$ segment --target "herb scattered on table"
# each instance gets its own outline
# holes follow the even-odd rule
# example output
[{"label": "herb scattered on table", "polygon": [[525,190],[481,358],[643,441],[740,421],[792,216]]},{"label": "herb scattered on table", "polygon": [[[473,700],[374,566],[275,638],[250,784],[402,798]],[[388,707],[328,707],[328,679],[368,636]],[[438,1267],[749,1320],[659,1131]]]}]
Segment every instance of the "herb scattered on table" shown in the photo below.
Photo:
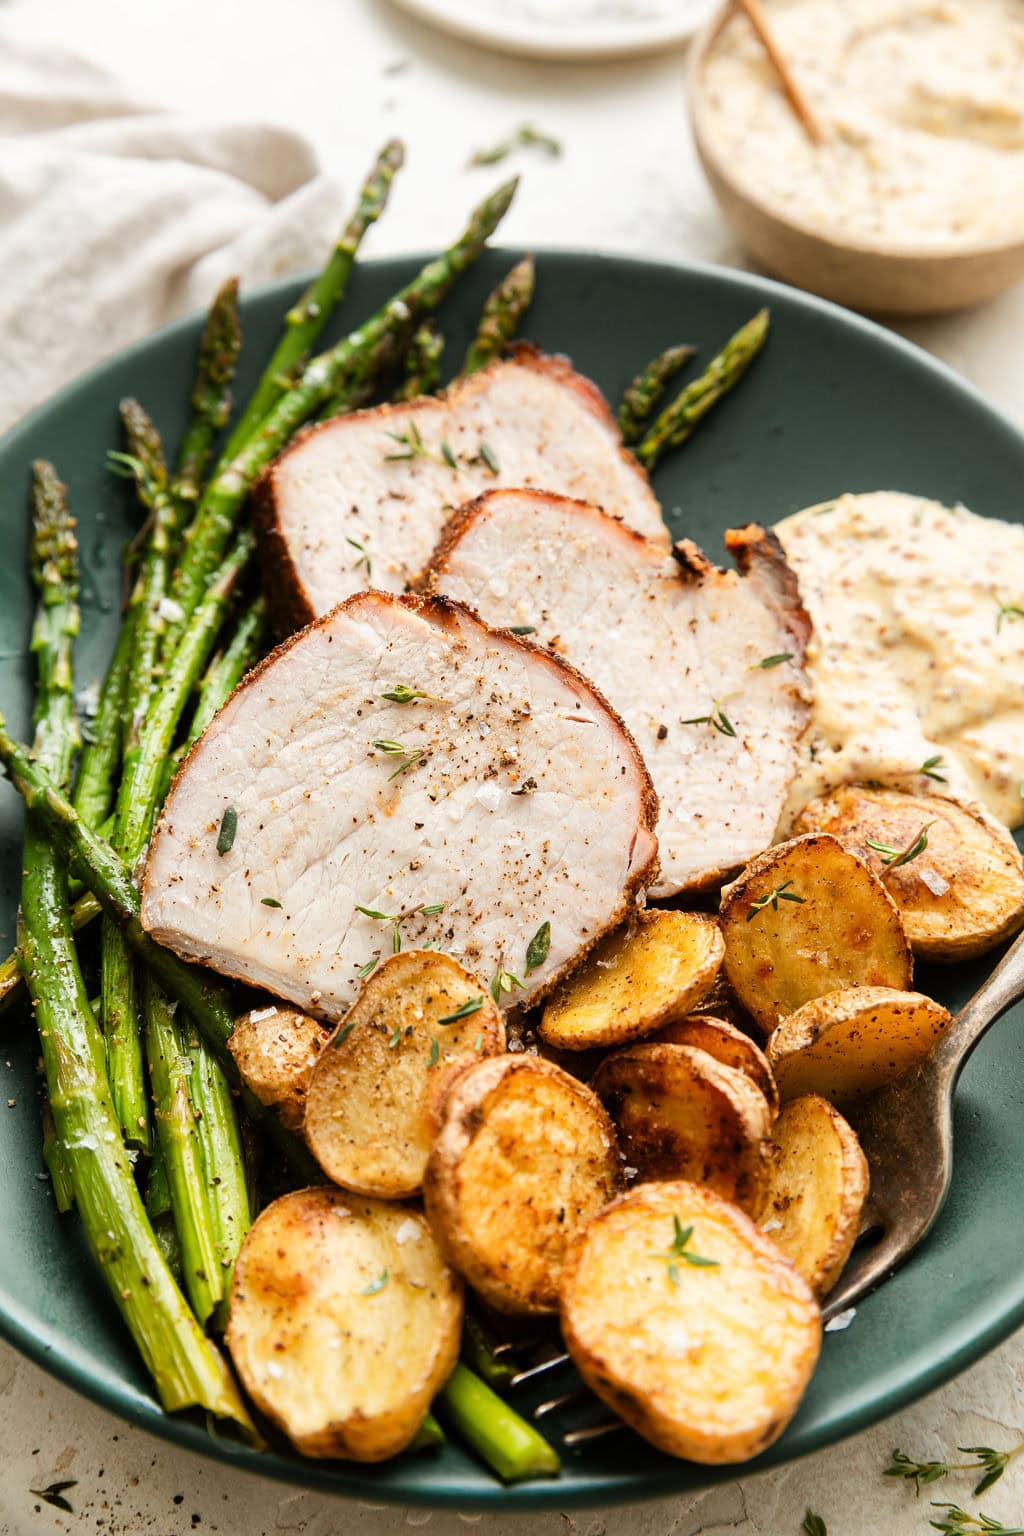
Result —
[{"label": "herb scattered on table", "polygon": [[60,1510],[69,1513],[74,1513],[73,1507],[65,1495],[66,1491],[77,1486],[77,1480],[73,1479],[52,1482],[43,1489],[29,1489],[32,1495]]},{"label": "herb scattered on table", "polygon": [[519,126],[506,138],[488,148],[475,151],[469,162],[470,167],[480,167],[498,164],[518,149],[536,149],[553,159],[561,156],[563,147],[560,141],[531,124],[527,123]]},{"label": "herb scattered on table", "polygon": [[1009,1462],[1024,1451],[1024,1439],[1019,1443],[1005,1452],[986,1446],[957,1446],[958,1451],[975,1459],[967,1462],[916,1461],[897,1448],[893,1451],[889,1466],[884,1469],[884,1475],[914,1482],[916,1494],[923,1488],[956,1472],[982,1472],[982,1476],[972,1491],[978,1497],[1001,1478]]}]

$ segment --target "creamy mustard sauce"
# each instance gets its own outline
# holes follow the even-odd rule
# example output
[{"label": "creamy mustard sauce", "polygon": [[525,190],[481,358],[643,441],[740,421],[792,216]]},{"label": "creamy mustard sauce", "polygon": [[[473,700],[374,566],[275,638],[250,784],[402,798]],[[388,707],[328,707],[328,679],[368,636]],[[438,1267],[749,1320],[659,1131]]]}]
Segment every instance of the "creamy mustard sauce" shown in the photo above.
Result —
[{"label": "creamy mustard sauce", "polygon": [[782,215],[845,242],[918,250],[996,243],[1024,237],[1024,0],[765,0],[780,47],[828,135],[825,145],[812,144],[786,100],[771,64],[746,19],[738,15],[726,25],[704,64],[702,122],[706,134],[744,190]]},{"label": "creamy mustard sauce", "polygon": [[[1024,527],[977,516],[966,510],[894,491],[851,496],[794,514],[775,528],[797,576],[814,628],[807,659],[815,695],[812,716],[802,744],[800,766],[782,823],[784,829],[808,800],[844,782],[877,780],[891,787],[974,797],[1011,829],[1024,822]],[[929,778],[919,770],[937,755],[940,759]]]}]

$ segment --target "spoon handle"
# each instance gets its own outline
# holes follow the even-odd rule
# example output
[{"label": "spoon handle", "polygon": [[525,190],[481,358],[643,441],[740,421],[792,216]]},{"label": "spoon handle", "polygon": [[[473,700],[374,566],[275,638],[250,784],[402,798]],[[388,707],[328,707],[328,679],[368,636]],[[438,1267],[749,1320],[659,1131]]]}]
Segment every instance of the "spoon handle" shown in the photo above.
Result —
[{"label": "spoon handle", "polygon": [[1024,996],[1024,932],[1022,932],[979,988],[955,1016],[936,1048],[936,1063],[955,1081],[971,1052],[993,1022]]}]

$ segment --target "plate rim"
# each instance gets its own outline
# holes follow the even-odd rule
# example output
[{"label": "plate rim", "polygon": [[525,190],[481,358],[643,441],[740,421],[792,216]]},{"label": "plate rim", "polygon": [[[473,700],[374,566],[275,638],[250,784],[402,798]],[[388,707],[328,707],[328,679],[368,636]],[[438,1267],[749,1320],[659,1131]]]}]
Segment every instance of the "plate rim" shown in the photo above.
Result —
[{"label": "plate rim", "polygon": [[716,0],[699,0],[707,6],[708,14],[691,21],[669,20],[632,24],[632,31],[607,24],[585,23],[574,37],[568,29],[538,29],[531,34],[526,23],[506,23],[496,14],[492,22],[475,19],[466,6],[451,14],[444,8],[444,0],[390,0],[394,6],[423,24],[454,38],[513,58],[585,63],[640,58],[663,48],[683,50],[706,24]]},{"label": "plate rim", "polygon": [[[229,1438],[214,1435],[188,1415],[173,1415],[120,1380],[113,1384],[76,1361],[63,1358],[51,1323],[29,1318],[0,1285],[0,1336],[34,1363],[89,1400],[155,1436],[239,1470],[317,1492],[389,1506],[484,1511],[499,1503],[511,1512],[593,1508],[645,1503],[686,1491],[678,1487],[676,1466],[695,1467],[666,1457],[639,1488],[632,1481],[597,1490],[590,1485],[562,1484],[558,1478],[506,1485],[499,1481],[471,1491],[426,1483],[418,1489],[374,1481],[374,1467],[357,1463],[304,1461],[276,1451],[260,1452]],[[538,262],[591,263],[638,274],[656,269],[715,282],[771,305],[773,294],[807,312],[816,312],[893,349],[960,394],[1024,450],[1024,430],[974,384],[941,359],[875,320],[764,275],[702,262],[647,258],[562,245],[531,245]],[[699,1468],[703,1488],[784,1465],[835,1445],[895,1413],[956,1377],[1024,1325],[1024,1292],[1017,1303],[999,1311],[993,1302],[975,1321],[970,1334],[938,1362],[932,1356],[903,1381],[884,1388],[862,1396],[842,1414],[835,1425],[799,1449],[777,1457],[777,1445],[749,1463]],[[103,378],[140,359],[157,343],[197,328],[203,313],[195,310],[116,350],[70,380],[18,419],[0,437],[0,455],[18,451],[21,438],[33,432],[55,406],[73,401],[78,393],[102,386]],[[304,271],[253,286],[243,297],[243,304],[293,292],[314,274]],[[360,266],[383,268],[410,267],[433,257],[434,251],[408,251],[366,258]],[[521,247],[494,245],[487,250],[510,260],[524,253]]]}]

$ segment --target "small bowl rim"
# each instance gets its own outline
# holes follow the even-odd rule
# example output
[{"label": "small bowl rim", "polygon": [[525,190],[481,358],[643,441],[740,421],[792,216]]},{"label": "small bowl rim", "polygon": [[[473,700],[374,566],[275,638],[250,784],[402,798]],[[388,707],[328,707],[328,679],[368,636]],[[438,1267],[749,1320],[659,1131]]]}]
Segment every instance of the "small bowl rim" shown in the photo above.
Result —
[{"label": "small bowl rim", "polygon": [[693,138],[700,158],[708,163],[736,197],[740,198],[763,216],[809,240],[815,240],[835,250],[896,263],[952,263],[1024,253],[1024,235],[993,242],[923,247],[875,242],[862,239],[841,239],[781,210],[744,186],[726,169],[722,156],[713,148],[713,136],[708,133],[701,117],[701,109],[708,96],[699,76],[724,26],[737,14],[734,0],[723,0],[721,7],[693,39],[687,63],[687,98]]}]

